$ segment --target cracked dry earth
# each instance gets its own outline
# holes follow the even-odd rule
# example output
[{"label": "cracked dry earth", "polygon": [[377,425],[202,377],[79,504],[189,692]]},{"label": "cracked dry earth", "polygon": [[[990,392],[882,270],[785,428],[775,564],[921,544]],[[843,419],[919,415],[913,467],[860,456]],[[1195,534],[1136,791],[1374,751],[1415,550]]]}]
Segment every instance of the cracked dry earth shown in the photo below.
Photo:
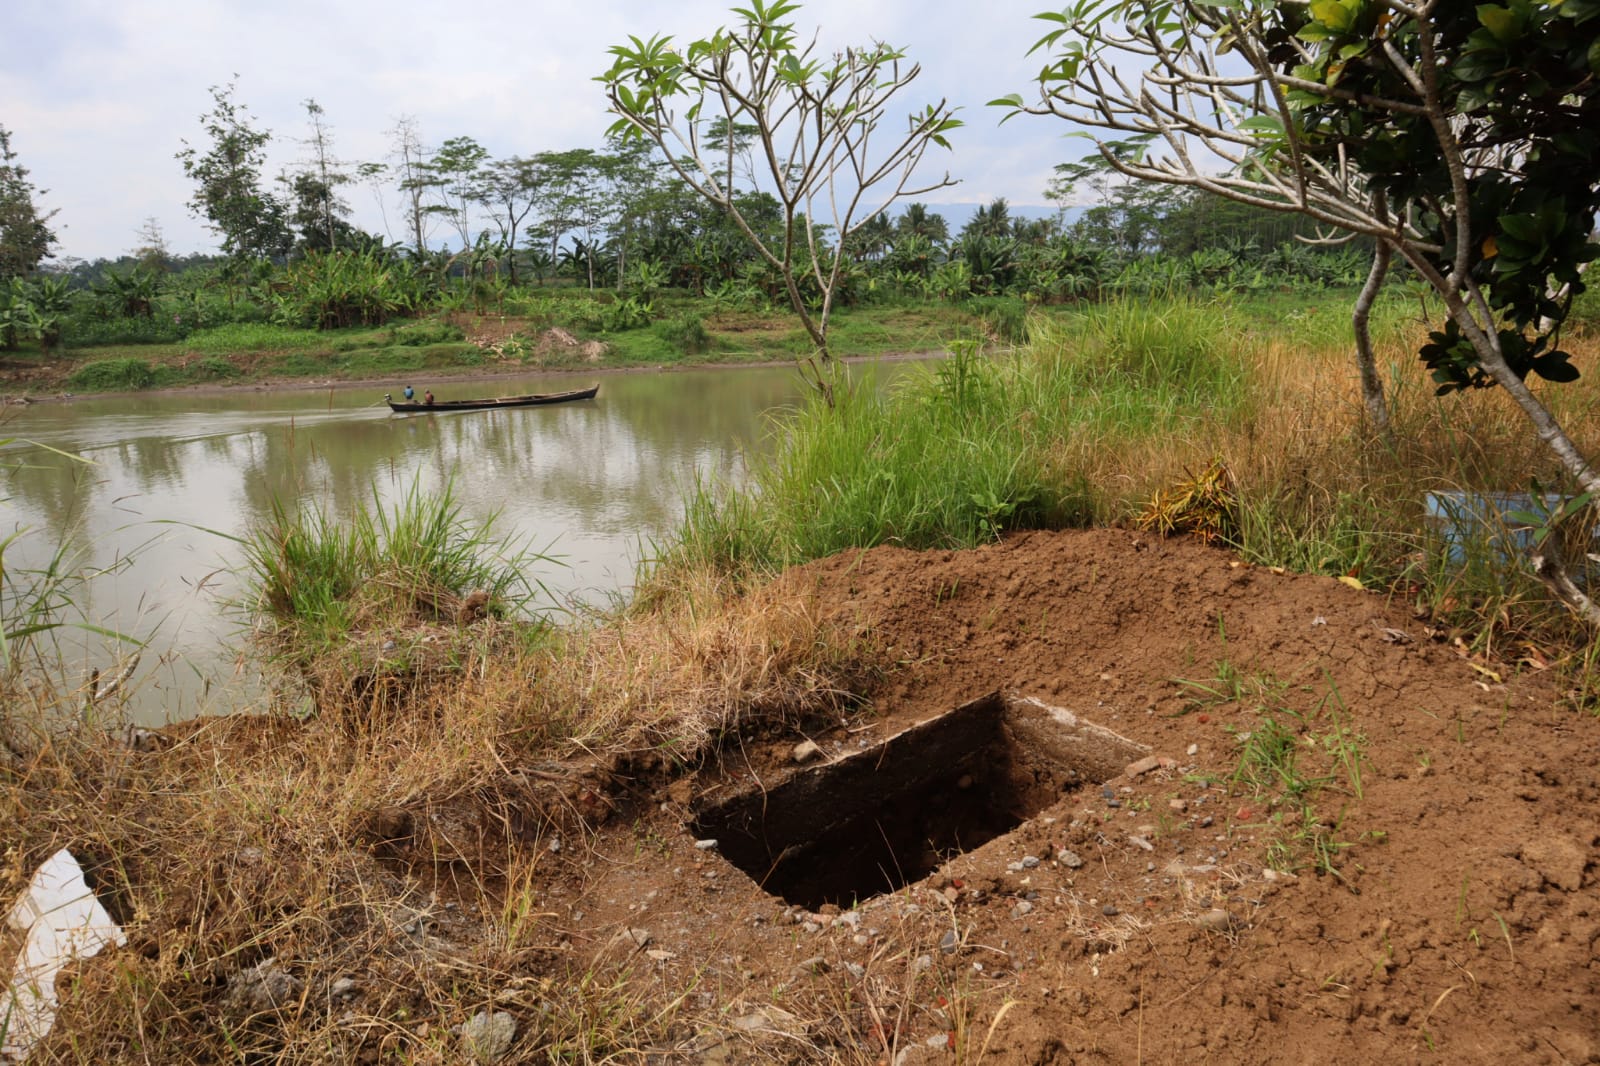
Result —
[{"label": "cracked dry earth", "polygon": [[1600,1058],[1599,721],[1563,700],[1557,670],[1471,660],[1430,633],[1406,606],[1328,578],[1277,573],[1193,542],[1099,530],[1018,535],[979,550],[921,554],[888,547],[844,554],[800,569],[826,604],[877,642],[895,663],[867,706],[811,737],[771,737],[650,795],[603,827],[543,899],[575,962],[621,975],[633,990],[663,1004],[684,996],[681,1040],[653,1056],[664,1062],[1072,1063],[1589,1062]]}]

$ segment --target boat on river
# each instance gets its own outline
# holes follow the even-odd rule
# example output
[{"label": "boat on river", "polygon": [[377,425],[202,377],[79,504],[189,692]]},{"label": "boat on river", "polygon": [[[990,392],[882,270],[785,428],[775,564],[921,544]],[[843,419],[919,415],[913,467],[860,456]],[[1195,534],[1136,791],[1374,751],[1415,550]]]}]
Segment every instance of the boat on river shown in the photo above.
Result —
[{"label": "boat on river", "polygon": [[558,393],[536,394],[496,398],[459,400],[435,400],[431,403],[416,401],[395,401],[390,394],[385,394],[385,400],[394,413],[407,413],[492,409],[497,408],[536,406],[595,398],[599,388],[597,384],[588,388]]}]

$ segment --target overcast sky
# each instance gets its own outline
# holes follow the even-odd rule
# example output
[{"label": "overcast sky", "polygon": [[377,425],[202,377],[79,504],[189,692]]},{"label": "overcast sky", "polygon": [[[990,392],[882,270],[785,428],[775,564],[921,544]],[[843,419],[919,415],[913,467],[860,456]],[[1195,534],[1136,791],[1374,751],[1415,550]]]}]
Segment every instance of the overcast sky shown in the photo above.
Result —
[{"label": "overcast sky", "polygon": [[[58,256],[113,257],[134,248],[142,221],[154,216],[176,253],[216,249],[217,239],[186,210],[192,187],[174,156],[186,138],[205,150],[198,117],[212,105],[207,89],[237,76],[237,98],[272,135],[269,175],[304,159],[305,98],[315,98],[325,110],[339,158],[352,161],[384,160],[396,117],[414,115],[429,146],[458,134],[474,137],[496,157],[601,145],[607,120],[600,86],[591,79],[609,66],[606,48],[633,35],[665,33],[684,41],[731,22],[728,4],[699,1],[593,0],[575,2],[481,0],[461,6],[403,0],[48,0],[0,0],[0,31],[7,59],[0,73],[0,124],[12,131],[12,147],[57,216]],[[981,202],[1003,195],[1019,206],[1045,203],[1042,192],[1054,164],[1084,154],[1086,141],[1062,139],[1068,127],[1058,120],[1022,116],[1000,127],[999,112],[984,101],[1013,92],[1028,93],[1041,61],[1024,55],[1043,27],[1029,16],[1049,4],[1032,0],[810,0],[793,17],[804,33],[819,28],[826,47],[880,40],[903,47],[924,68],[906,103],[951,99],[968,125],[955,133],[953,152],[930,151],[926,170],[948,169],[962,184],[926,198],[934,203]],[[383,233],[384,220],[369,188],[347,188],[358,225]],[[403,237],[392,202],[389,228],[394,239]]]}]

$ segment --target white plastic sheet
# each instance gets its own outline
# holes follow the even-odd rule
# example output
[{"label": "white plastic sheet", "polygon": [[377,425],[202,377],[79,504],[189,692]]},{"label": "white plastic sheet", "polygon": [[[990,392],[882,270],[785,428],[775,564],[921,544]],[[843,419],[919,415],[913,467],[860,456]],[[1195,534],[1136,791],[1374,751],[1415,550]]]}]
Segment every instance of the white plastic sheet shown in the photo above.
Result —
[{"label": "white plastic sheet", "polygon": [[0,1002],[0,1055],[18,1061],[25,1059],[53,1026],[58,1005],[55,984],[60,969],[74,959],[92,957],[108,945],[120,946],[126,942],[125,934],[95,898],[85,881],[81,867],[67,849],[62,849],[49,858],[36,872],[28,888],[6,917],[9,925],[25,934],[25,941],[17,959],[9,990]]}]

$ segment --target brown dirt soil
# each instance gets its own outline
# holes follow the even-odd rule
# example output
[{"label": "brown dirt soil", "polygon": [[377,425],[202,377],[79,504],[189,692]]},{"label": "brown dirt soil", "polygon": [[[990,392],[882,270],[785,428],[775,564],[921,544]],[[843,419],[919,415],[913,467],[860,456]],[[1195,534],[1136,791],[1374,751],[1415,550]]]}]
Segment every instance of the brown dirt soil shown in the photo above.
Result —
[{"label": "brown dirt soil", "polygon": [[[692,819],[736,792],[775,795],[783,782],[818,765],[796,766],[793,736],[743,743],[741,754],[649,793],[597,831],[588,848],[567,848],[544,901],[576,962],[620,972],[633,991],[662,1004],[684,995],[685,1018],[700,1017],[666,1060],[714,1063],[790,1061],[1034,1064],[1164,1062],[1591,1062],[1600,1058],[1600,915],[1595,861],[1600,834],[1599,721],[1564,704],[1554,671],[1470,661],[1403,606],[1329,578],[1273,573],[1194,542],[1105,530],[1020,535],[972,552],[914,553],[890,547],[846,554],[801,568],[835,610],[876,636],[897,662],[868,709],[813,737],[829,763],[994,689],[1034,697],[1117,733],[1161,758],[1058,797],[1017,828],[953,858],[926,878],[848,910],[796,907],[764,891],[717,848],[695,846]],[[1282,789],[1233,781],[1245,735],[1263,739],[1262,709],[1280,707],[1305,777],[1327,776],[1300,804]],[[1342,727],[1363,754],[1359,789],[1327,752]],[[936,789],[916,802],[936,822],[948,798]],[[992,788],[996,779],[981,771],[941,789]],[[823,788],[812,815],[826,822],[834,803]],[[1321,840],[1334,872],[1318,871],[1312,841]]]},{"label": "brown dirt soil", "polygon": [[[361,1061],[459,1062],[463,1047],[449,1029],[480,1009],[479,983],[519,1028],[505,1062],[547,1062],[542,1033],[575,1010],[600,1034],[612,1008],[637,1021],[609,1062],[1055,1065],[1097,1063],[1582,1063],[1600,1059],[1599,720],[1567,703],[1559,675],[1532,650],[1517,663],[1472,660],[1404,605],[1328,578],[1276,573],[1195,541],[1106,530],[1020,534],[975,551],[916,553],[889,547],[846,553],[790,573],[890,663],[860,706],[811,730],[729,738],[720,761],[677,773],[661,757],[505,769],[523,785],[481,789],[510,798],[487,810],[465,788],[417,809],[374,809],[354,839],[310,837],[291,846],[352,848],[359,885],[328,888],[321,866],[268,872],[260,846],[218,855],[212,894],[250,893],[262,934],[307,982],[297,1009],[325,1028],[288,1054],[254,1007],[263,1061]],[[169,728],[156,784],[189,781],[185,760],[241,766],[273,750],[342,742],[316,722],[239,716]],[[141,1061],[138,1019],[90,1020],[96,988],[115,974],[117,952],[98,957],[59,1021],[58,1062],[91,1035],[106,1061]],[[145,928],[130,952],[212,958],[197,979],[228,990],[266,948],[210,949],[207,928]],[[951,710],[996,691],[1049,705],[1001,722]],[[281,943],[271,924],[316,891],[331,893],[328,911]],[[168,885],[171,914],[208,914],[204,883]],[[767,827],[765,855],[737,835],[739,800]],[[1240,757],[1277,739],[1284,775]],[[933,718],[990,725],[990,733],[914,730]],[[1078,723],[1055,740],[1037,731],[1040,714]],[[218,990],[185,1029],[231,1009]],[[512,969],[477,967],[515,939]],[[1047,766],[1050,747],[1067,752],[1078,779]],[[160,1061],[191,1061],[169,1035]],[[888,858],[876,844],[909,823]],[[918,770],[931,784],[893,793]],[[880,893],[895,866],[909,883]],[[323,988],[348,973],[357,991]],[[827,833],[852,808],[866,816]]]}]

